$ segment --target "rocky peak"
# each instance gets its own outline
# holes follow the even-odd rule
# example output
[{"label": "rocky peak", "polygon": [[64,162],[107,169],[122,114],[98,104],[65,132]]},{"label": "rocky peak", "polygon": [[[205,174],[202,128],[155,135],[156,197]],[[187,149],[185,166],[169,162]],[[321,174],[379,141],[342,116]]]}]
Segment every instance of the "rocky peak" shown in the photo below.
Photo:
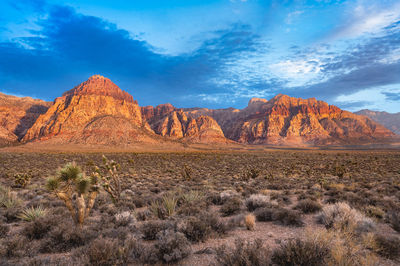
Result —
[{"label": "rocky peak", "polygon": [[82,83],[70,90],[64,93],[63,96],[69,98],[73,96],[92,95],[109,96],[115,99],[133,103],[137,103],[130,94],[122,90],[115,84],[109,79],[104,77],[100,75],[93,75],[86,81]]}]

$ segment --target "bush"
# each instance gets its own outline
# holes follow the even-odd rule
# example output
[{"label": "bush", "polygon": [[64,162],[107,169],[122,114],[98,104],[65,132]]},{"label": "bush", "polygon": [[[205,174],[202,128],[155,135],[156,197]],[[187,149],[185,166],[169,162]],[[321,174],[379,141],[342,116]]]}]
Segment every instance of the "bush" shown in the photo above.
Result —
[{"label": "bush", "polygon": [[299,201],[295,208],[295,209],[300,210],[304,213],[314,213],[321,210],[321,206],[318,202],[308,199],[303,200]]},{"label": "bush", "polygon": [[24,188],[29,184],[32,177],[33,176],[29,173],[19,173],[14,175],[14,182],[16,187]]},{"label": "bush", "polygon": [[291,210],[283,209],[277,209],[273,215],[273,220],[283,225],[290,226],[303,226],[304,224],[301,218],[301,214],[299,212]]},{"label": "bush", "polygon": [[385,215],[385,212],[381,209],[379,207],[371,206],[371,205],[367,207],[365,211],[367,216],[373,218],[379,219],[383,219]]},{"label": "bush", "polygon": [[0,238],[5,238],[9,231],[9,229],[8,225],[1,223],[0,224]]},{"label": "bush", "polygon": [[283,225],[296,226],[301,226],[304,224],[301,218],[301,214],[299,212],[291,210],[284,209],[262,208],[257,210],[256,210],[255,214],[257,219],[257,221],[264,221],[262,222],[270,221],[274,221],[278,223]]},{"label": "bush", "polygon": [[400,211],[394,211],[388,214],[388,220],[391,225],[392,228],[398,232],[400,232]]},{"label": "bush", "polygon": [[171,230],[165,230],[160,232],[157,236],[157,241],[155,247],[158,251],[159,259],[167,263],[174,262],[178,261],[188,256],[191,252],[190,243],[187,239],[182,233]]},{"label": "bush", "polygon": [[324,265],[324,261],[329,254],[329,248],[326,246],[320,246],[315,243],[311,241],[303,241],[299,239],[291,240],[286,242],[273,252],[272,257],[272,262],[278,265],[302,265],[306,266],[319,265]]},{"label": "bush", "polygon": [[90,242],[98,233],[91,230],[87,228],[78,228],[69,223],[62,222],[54,227],[52,229],[48,234],[48,238],[44,241],[41,250],[43,252],[63,252],[68,251],[74,248],[82,246]]},{"label": "bush", "polygon": [[225,202],[222,206],[220,210],[223,215],[226,216],[227,216],[239,213],[241,209],[242,205],[242,203],[241,199],[237,197],[233,197]]},{"label": "bush", "polygon": [[270,265],[270,251],[264,247],[261,240],[257,239],[253,242],[240,239],[235,239],[235,247],[232,249],[227,248],[225,245],[217,249],[217,260],[219,264],[229,266],[263,266]]},{"label": "bush", "polygon": [[345,230],[354,230],[357,232],[366,232],[370,231],[375,228],[375,223],[371,219],[366,217],[356,210],[352,208],[346,203],[340,202],[342,203],[331,204],[324,207],[323,208],[318,217],[319,222],[325,225],[326,228],[330,228],[334,227],[338,229]]},{"label": "bush", "polygon": [[272,207],[270,206],[277,203],[272,203],[270,197],[265,195],[259,194],[254,194],[247,198],[245,202],[248,211],[253,211],[259,208],[264,207]]},{"label": "bush", "polygon": [[207,222],[199,218],[191,216],[184,223],[184,227],[182,231],[189,240],[193,242],[198,242],[206,240],[210,235],[212,231],[212,229],[210,225],[206,223]]},{"label": "bush", "polygon": [[26,236],[30,239],[42,239],[51,229],[55,224],[57,222],[54,220],[54,216],[50,217],[41,217],[30,222],[25,225],[22,232]]},{"label": "bush", "polygon": [[380,234],[375,236],[375,239],[378,246],[378,254],[384,257],[391,259],[395,259],[400,257],[400,238],[396,236],[388,236],[380,235]]},{"label": "bush", "polygon": [[135,218],[133,214],[129,211],[123,211],[125,212],[118,213],[114,215],[114,221],[116,226],[127,226],[134,222],[135,222]]},{"label": "bush", "polygon": [[116,265],[120,256],[120,249],[117,240],[106,238],[98,238],[91,242],[88,247],[85,251],[88,261],[91,265]]},{"label": "bush", "polygon": [[158,233],[164,230],[171,229],[175,227],[173,223],[169,221],[165,221],[153,220],[154,221],[149,221],[143,224],[141,228],[141,232],[143,233],[143,238],[146,240],[155,240],[157,236]]}]

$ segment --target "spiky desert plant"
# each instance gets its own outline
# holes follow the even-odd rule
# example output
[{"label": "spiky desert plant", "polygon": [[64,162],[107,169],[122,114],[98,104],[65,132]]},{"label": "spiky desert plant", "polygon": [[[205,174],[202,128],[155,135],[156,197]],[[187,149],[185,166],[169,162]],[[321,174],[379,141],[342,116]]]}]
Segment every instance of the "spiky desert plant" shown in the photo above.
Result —
[{"label": "spiky desert plant", "polygon": [[30,222],[28,221],[33,221],[37,219],[38,218],[45,216],[47,213],[47,209],[42,207],[43,206],[33,207],[33,206],[30,208],[25,208],[18,216],[18,218]]},{"label": "spiky desert plant", "polygon": [[55,194],[59,199],[63,200],[71,215],[75,223],[76,224],[82,226],[85,220],[88,216],[93,206],[99,190],[98,181],[97,177],[93,175],[88,177],[83,173],[80,167],[76,165],[77,164],[73,162],[67,164],[59,171],[57,176],[48,179],[46,185],[47,189]]},{"label": "spiky desert plant", "polygon": [[11,190],[10,188],[0,187],[0,206],[5,208],[8,209],[16,208],[21,206],[22,202]]},{"label": "spiky desert plant", "polygon": [[120,169],[120,165],[113,160],[108,160],[106,156],[102,155],[103,162],[103,166],[99,167],[96,166],[93,174],[91,175],[101,180],[101,184],[104,189],[109,195],[115,205],[118,205],[120,201],[122,189],[121,186],[120,176],[118,172]]},{"label": "spiky desert plant", "polygon": [[172,195],[167,195],[163,197],[162,200],[163,207],[165,208],[166,212],[166,213],[168,217],[173,215],[176,209],[177,203],[177,199]]}]

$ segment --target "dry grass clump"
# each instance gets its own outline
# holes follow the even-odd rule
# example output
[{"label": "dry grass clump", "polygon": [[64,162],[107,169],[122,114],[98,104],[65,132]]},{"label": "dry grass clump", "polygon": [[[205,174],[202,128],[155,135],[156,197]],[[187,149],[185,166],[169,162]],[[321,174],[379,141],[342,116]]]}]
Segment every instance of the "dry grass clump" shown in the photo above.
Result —
[{"label": "dry grass clump", "polygon": [[268,248],[264,247],[262,242],[259,238],[254,241],[248,241],[241,239],[235,239],[235,248],[229,248],[224,245],[220,247],[216,250],[218,263],[225,266],[263,266],[270,265],[270,252]]},{"label": "dry grass clump", "polygon": [[249,214],[245,216],[245,224],[247,229],[253,231],[255,228],[255,216],[253,214]]},{"label": "dry grass clump", "polygon": [[269,195],[257,194],[252,194],[254,195],[250,195],[250,197],[246,199],[245,204],[248,210],[249,211],[253,211],[259,208],[266,207],[270,207],[274,205],[277,205],[276,201],[271,201],[270,197]]},{"label": "dry grass clump", "polygon": [[346,203],[340,202],[341,203],[331,204],[323,207],[318,217],[319,222],[325,225],[326,228],[330,228],[347,229],[352,228],[358,232],[369,232],[375,228],[375,223],[371,219],[366,217],[358,211],[352,208]]},{"label": "dry grass clump", "polygon": [[295,209],[301,210],[302,212],[307,214],[310,213],[314,213],[321,210],[322,206],[317,202],[310,199],[305,199],[300,201],[299,201],[295,207]]}]

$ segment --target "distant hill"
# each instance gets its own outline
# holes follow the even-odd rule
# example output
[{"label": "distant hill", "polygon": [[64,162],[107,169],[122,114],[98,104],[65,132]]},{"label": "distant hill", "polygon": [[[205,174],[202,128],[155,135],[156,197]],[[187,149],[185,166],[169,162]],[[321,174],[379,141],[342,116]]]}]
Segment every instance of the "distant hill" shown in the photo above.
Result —
[{"label": "distant hill", "polygon": [[398,113],[390,113],[382,111],[374,111],[366,109],[355,112],[355,114],[362,115],[364,115],[368,117],[376,122],[381,124],[395,133],[400,135],[400,112]]}]

